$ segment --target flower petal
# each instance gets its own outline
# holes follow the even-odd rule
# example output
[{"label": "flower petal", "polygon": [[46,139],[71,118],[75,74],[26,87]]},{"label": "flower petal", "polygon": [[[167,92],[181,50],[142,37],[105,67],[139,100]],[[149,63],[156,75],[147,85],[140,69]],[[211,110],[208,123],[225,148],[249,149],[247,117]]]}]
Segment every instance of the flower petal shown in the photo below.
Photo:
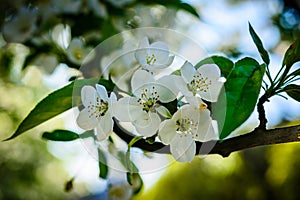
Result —
[{"label": "flower petal", "polygon": [[118,102],[114,103],[113,110],[114,115],[119,121],[126,122],[131,122],[143,117],[146,112],[142,110],[143,107],[138,103],[136,98],[130,97],[124,97],[120,99],[119,98]]},{"label": "flower petal", "polygon": [[204,99],[211,102],[216,102],[218,98],[219,94],[224,83],[224,82],[220,80],[221,76],[221,74],[220,70],[218,66],[214,64],[208,64],[201,66],[197,71],[205,78],[207,78],[211,83],[206,91],[199,91],[200,96]]},{"label": "flower petal", "polygon": [[138,48],[135,53],[136,60],[143,66],[146,65],[146,58],[147,50],[144,48],[148,48],[150,45],[149,46],[149,41],[147,37],[144,37],[140,42]]},{"label": "flower petal", "polygon": [[170,119],[171,120],[166,120],[161,123],[159,127],[159,130],[158,135],[161,142],[167,145],[170,144],[176,135],[176,122],[174,120]]},{"label": "flower petal", "polygon": [[84,86],[81,91],[81,99],[84,106],[86,107],[91,104],[94,104],[95,100],[96,102],[97,94],[95,88],[91,86]]},{"label": "flower petal", "polygon": [[161,121],[158,115],[159,114],[153,113],[145,113],[145,115],[137,120],[133,122],[133,124],[138,132],[139,133],[143,136],[149,137],[155,135],[157,131],[160,123]]},{"label": "flower petal", "polygon": [[194,79],[193,75],[194,76],[196,72],[196,70],[192,64],[189,62],[187,60],[181,68],[181,75],[183,79],[186,82],[184,83],[189,83]]},{"label": "flower petal", "polygon": [[98,122],[97,118],[93,114],[92,117],[86,108],[82,110],[79,114],[76,121],[79,127],[85,130],[90,130],[96,127]]},{"label": "flower petal", "polygon": [[[159,84],[166,87],[166,88],[172,92],[175,97],[178,95],[179,91],[177,84],[181,82],[181,84],[185,84],[183,80],[180,76],[174,75],[166,75],[168,76],[164,76],[157,80],[157,84]],[[165,99],[165,95],[161,96],[161,94],[160,93],[161,99],[159,99],[163,102],[167,102],[171,100],[171,101],[175,99],[169,98]]]},{"label": "flower petal", "polygon": [[203,110],[199,110],[198,127],[196,131],[196,135],[195,140],[204,142],[207,141],[214,139],[218,139],[217,132],[217,130],[215,130],[212,122],[212,118],[210,116],[210,111],[207,109],[201,109]]},{"label": "flower petal", "polygon": [[191,162],[193,159],[196,153],[196,146],[195,142],[191,136],[190,134],[185,135],[181,135],[177,134],[176,135],[173,141],[172,141],[170,149],[173,156],[177,161],[182,162]]},{"label": "flower petal", "polygon": [[131,81],[131,88],[134,94],[136,94],[144,84],[154,82],[156,82],[152,74],[144,70],[137,70],[133,75]]},{"label": "flower petal", "polygon": [[167,66],[169,66],[173,63],[175,56],[169,56],[169,57],[165,64]]},{"label": "flower petal", "polygon": [[179,80],[175,83],[177,87],[179,92],[181,92],[182,95],[187,96],[193,96],[193,93],[188,89],[187,84],[183,79],[184,78],[180,78],[183,80]]},{"label": "flower petal", "polygon": [[108,96],[106,88],[102,85],[98,84],[96,84],[96,87],[99,97],[105,101],[108,101]]},{"label": "flower petal", "polygon": [[167,44],[163,42],[159,41],[151,44],[149,49],[148,52],[149,55],[147,56],[151,56],[154,55],[156,60],[155,65],[161,65],[166,64],[169,59],[169,50]]},{"label": "flower petal", "polygon": [[203,109],[207,107],[207,105],[203,102],[201,98],[197,96],[186,96],[185,98],[190,105],[196,109]]},{"label": "flower petal", "polygon": [[107,114],[101,117],[100,116],[99,122],[96,128],[97,137],[99,141],[101,141],[105,139],[112,133],[113,129],[113,123],[114,123],[112,119],[111,115]]}]

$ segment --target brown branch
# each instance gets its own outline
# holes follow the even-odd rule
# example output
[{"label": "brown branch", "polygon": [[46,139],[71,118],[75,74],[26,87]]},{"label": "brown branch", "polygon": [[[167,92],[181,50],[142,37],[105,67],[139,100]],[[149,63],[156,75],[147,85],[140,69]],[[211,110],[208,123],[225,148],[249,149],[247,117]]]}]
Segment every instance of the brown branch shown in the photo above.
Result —
[{"label": "brown branch", "polygon": [[[251,132],[243,135],[227,139],[221,142],[217,141],[210,141],[202,143],[203,142],[197,142],[197,154],[218,154],[224,157],[228,156],[233,152],[255,147],[260,146],[276,144],[292,142],[300,142],[300,125],[295,126],[287,127],[265,130],[257,128]],[[150,144],[144,139],[140,140],[133,145],[133,147],[137,147],[142,149],[146,151],[153,152],[157,153],[170,154],[170,148],[159,142],[155,142],[152,144]],[[114,128],[114,132],[122,139],[128,143],[135,137],[123,129],[116,122]]]},{"label": "brown branch", "polygon": [[267,101],[269,101],[268,97],[269,98],[267,93],[264,94],[264,95],[260,97],[258,102],[257,105],[258,116],[260,123],[258,127],[258,129],[265,130],[266,130],[266,126],[267,122],[266,116],[264,108],[264,105],[263,104]]}]

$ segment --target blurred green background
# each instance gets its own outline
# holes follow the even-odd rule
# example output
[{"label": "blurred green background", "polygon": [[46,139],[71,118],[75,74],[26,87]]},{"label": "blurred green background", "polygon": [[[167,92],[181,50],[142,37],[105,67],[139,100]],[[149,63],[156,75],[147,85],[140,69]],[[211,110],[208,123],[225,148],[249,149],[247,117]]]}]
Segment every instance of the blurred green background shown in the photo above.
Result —
[{"label": "blurred green background", "polygon": [[[222,0],[204,1],[190,0],[182,2],[175,0],[170,1],[126,0],[115,1],[111,0],[96,1],[84,0],[66,0],[62,1],[50,0],[2,0],[0,7],[0,24],[1,28],[0,47],[0,140],[4,139],[11,135],[18,125],[39,100],[43,99],[50,92],[68,83],[70,78],[77,75],[79,66],[64,54],[48,36],[57,24],[69,24],[72,36],[84,38],[87,46],[93,47],[113,35],[123,30],[149,26],[170,28],[182,32],[197,41],[206,49],[208,54],[222,54],[234,60],[246,55],[260,59],[248,33],[248,21],[250,21],[262,39],[265,46],[271,53],[271,70],[279,67],[284,52],[294,39],[300,35],[300,3],[296,0],[244,0]],[[213,155],[197,158],[191,163],[186,164],[178,163],[172,165],[164,171],[153,175],[153,179],[149,181],[145,180],[145,189],[134,199],[280,199],[299,199],[300,167],[300,143],[256,148],[234,153],[227,158]],[[75,178],[74,189],[69,192],[64,191],[65,183],[79,172],[83,163],[77,162],[76,156],[82,156],[81,151],[85,151],[80,142],[69,145],[41,140],[42,132],[67,127],[65,117],[57,117],[11,141],[0,142],[0,199],[77,199],[105,191],[106,183],[98,179],[97,168],[89,174],[95,178]],[[300,107],[296,102],[275,97],[271,102],[266,104],[266,110],[269,121],[269,127],[299,125]],[[243,128],[238,130],[235,135],[244,133],[257,125],[256,113],[246,122]],[[25,8],[33,11],[33,17],[17,23],[18,12]],[[20,24],[29,23],[27,29],[22,29],[20,35],[12,33],[20,31]],[[65,154],[57,153],[65,150]],[[29,36],[23,34],[30,32]],[[10,23],[17,27],[11,27]]]}]

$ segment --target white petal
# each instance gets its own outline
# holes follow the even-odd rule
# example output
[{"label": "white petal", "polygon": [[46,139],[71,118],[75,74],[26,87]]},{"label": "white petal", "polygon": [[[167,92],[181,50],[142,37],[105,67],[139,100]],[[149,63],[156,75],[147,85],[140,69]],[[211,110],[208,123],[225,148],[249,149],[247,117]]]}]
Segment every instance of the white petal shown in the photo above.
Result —
[{"label": "white petal", "polygon": [[117,100],[116,94],[113,92],[111,92],[110,96],[110,100],[111,104],[112,102],[116,102]]},{"label": "white petal", "polygon": [[197,109],[200,109],[204,107],[205,106],[207,106],[202,100],[200,97],[196,96],[187,96],[185,97],[188,103],[192,106]]},{"label": "white petal", "polygon": [[135,94],[135,92],[141,88],[144,84],[148,83],[155,82],[153,75],[150,73],[144,70],[137,70],[133,75],[131,81],[131,85],[133,93]]},{"label": "white petal", "polygon": [[181,106],[174,114],[172,118],[173,120],[177,121],[179,119],[183,118],[185,116],[191,116],[189,115],[195,112],[195,109],[191,106],[188,104],[184,104],[186,105]]},{"label": "white petal", "polygon": [[146,65],[146,59],[147,51],[148,50],[144,49],[149,47],[149,42],[147,37],[144,37],[140,42],[138,48],[135,53],[135,56],[137,60],[142,66]]},{"label": "white petal", "polygon": [[191,135],[187,134],[189,135],[180,136],[178,133],[172,142],[170,150],[173,156],[177,161],[182,162],[191,162],[193,159],[195,155],[196,151],[196,146],[195,142],[191,136]]},{"label": "white petal", "polygon": [[176,84],[179,92],[181,92],[182,95],[187,96],[193,96],[193,93],[188,89],[187,84],[183,79],[182,77],[180,81],[178,78],[178,81],[174,84]]},{"label": "white petal", "polygon": [[91,104],[94,104],[96,100],[97,94],[95,88],[91,86],[84,86],[81,91],[81,99],[84,106],[86,107]]},{"label": "white petal", "polygon": [[156,60],[155,64],[158,65],[162,65],[166,63],[169,59],[169,50],[167,44],[163,42],[159,41],[151,44],[148,52],[150,57],[151,56],[154,55]]},{"label": "white petal", "polygon": [[149,47],[150,45],[149,46],[149,41],[147,37],[143,37],[140,42],[138,48],[138,49],[143,48]]},{"label": "white petal", "polygon": [[98,140],[101,141],[105,139],[112,133],[113,129],[113,123],[114,123],[110,115],[109,114],[103,115],[105,116],[100,117],[99,122],[96,128],[97,136]]},{"label": "white petal", "polygon": [[94,129],[97,125],[98,121],[96,117],[92,116],[90,116],[90,114],[87,109],[83,109],[79,114],[76,121],[79,127],[85,130],[89,130]]},{"label": "white petal", "polygon": [[205,133],[203,133],[201,137],[203,137],[199,139],[199,141],[204,142],[212,140],[219,140],[218,128],[217,121],[215,120],[211,120],[210,122],[210,126],[208,128]]},{"label": "white petal", "polygon": [[161,123],[159,127],[159,130],[158,135],[161,142],[167,145],[170,144],[176,135],[176,123],[175,121],[171,119],[172,120],[166,120]]},{"label": "white petal", "polygon": [[123,122],[131,122],[136,120],[142,117],[146,112],[142,110],[143,107],[139,104],[137,102],[136,98],[130,97],[124,97],[120,99],[119,100],[119,101],[114,104],[113,109],[114,116],[120,121]]},{"label": "white petal", "polygon": [[200,66],[197,70],[198,72],[204,76],[214,80],[218,80],[220,78],[221,74],[221,72],[219,68],[216,64],[207,64]]},{"label": "white petal", "polygon": [[210,116],[210,111],[207,109],[203,109],[199,111],[198,126],[197,132],[197,136],[195,139],[195,140],[204,142],[209,140],[216,139],[216,131],[213,126],[211,117]]},{"label": "white petal", "polygon": [[212,84],[207,91],[208,92],[202,92],[200,93],[199,91],[200,96],[205,100],[212,102],[216,102],[217,101],[220,94],[222,88],[224,84],[225,83],[221,82],[217,81],[219,82],[212,82]]},{"label": "white petal", "polygon": [[171,65],[175,57],[176,56],[169,56],[168,60],[164,63],[164,65],[169,66]]},{"label": "white petal", "polygon": [[206,92],[202,91],[199,92],[200,96],[204,99],[211,102],[216,102],[218,98],[219,94],[224,83],[224,82],[220,80],[221,73],[219,68],[217,65],[213,64],[207,64],[202,66],[196,70],[205,78],[209,78],[207,79],[211,81],[211,84]]},{"label": "white petal", "polygon": [[73,38],[68,48],[69,49],[73,49],[77,48],[82,49],[84,45],[83,41],[81,39],[77,38]]},{"label": "white petal", "polygon": [[196,70],[192,64],[189,62],[187,60],[181,68],[181,75],[184,80],[186,83],[190,83],[194,78],[193,76],[195,75],[196,71]]},{"label": "white petal", "polygon": [[161,121],[159,117],[156,113],[146,113],[143,117],[138,119],[139,120],[134,121],[133,124],[138,132],[139,133],[143,136],[149,137],[155,134],[156,134],[157,131],[160,123]]},{"label": "white petal", "polygon": [[163,85],[164,86],[170,90],[174,95],[176,97],[178,95],[179,91],[177,84],[181,82],[183,85],[184,83],[183,79],[179,76],[175,75],[166,75],[168,76],[164,76],[157,80],[157,84]]},{"label": "white petal", "polygon": [[173,116],[172,115],[169,110],[165,107],[161,105],[159,105],[155,107],[155,110],[163,117],[169,119]]},{"label": "white petal", "polygon": [[96,84],[96,87],[99,97],[105,101],[108,101],[108,96],[106,88],[102,85]]},{"label": "white petal", "polygon": [[175,99],[177,95],[177,93],[175,93],[171,90],[170,89],[168,86],[161,84],[156,84],[154,85],[159,96],[159,100],[164,103],[165,103],[175,100]]}]

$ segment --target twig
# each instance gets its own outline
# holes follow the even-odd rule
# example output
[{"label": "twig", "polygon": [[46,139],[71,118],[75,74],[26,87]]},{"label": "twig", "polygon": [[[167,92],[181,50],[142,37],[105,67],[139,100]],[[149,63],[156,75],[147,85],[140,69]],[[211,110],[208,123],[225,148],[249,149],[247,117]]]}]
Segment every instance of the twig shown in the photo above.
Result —
[{"label": "twig", "polygon": [[[227,157],[233,152],[255,147],[260,146],[276,144],[292,142],[300,142],[300,125],[288,127],[272,129],[268,130],[264,130],[257,128],[251,132],[243,135],[227,139],[221,142],[217,141],[197,142],[197,154],[205,155],[206,154],[218,154],[224,157]],[[145,139],[141,139],[132,146],[137,147],[141,149],[146,151],[164,154],[170,154],[170,150],[169,145],[165,145],[159,142],[154,142],[153,144],[149,144]],[[114,132],[122,139],[126,142],[129,143],[134,136],[119,126],[118,122],[115,120]]]},{"label": "twig", "polygon": [[257,129],[266,130],[266,126],[267,122],[266,116],[264,108],[264,105],[263,104],[267,101],[269,101],[267,93],[264,94],[264,95],[260,97],[258,102],[257,105],[257,109],[259,116],[258,116],[260,123],[258,127],[257,128]]}]

